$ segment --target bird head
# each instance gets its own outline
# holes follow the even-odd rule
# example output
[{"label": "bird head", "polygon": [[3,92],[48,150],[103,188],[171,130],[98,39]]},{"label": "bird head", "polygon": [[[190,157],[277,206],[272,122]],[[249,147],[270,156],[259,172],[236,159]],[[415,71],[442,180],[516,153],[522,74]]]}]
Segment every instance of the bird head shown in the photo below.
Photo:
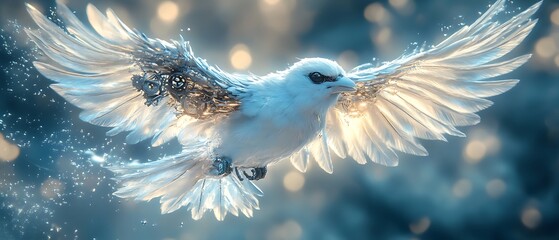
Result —
[{"label": "bird head", "polygon": [[283,73],[287,91],[294,101],[301,106],[314,107],[329,107],[335,103],[340,93],[354,91],[356,90],[356,85],[353,80],[349,79],[341,66],[335,62],[324,58],[305,58],[294,64]]}]

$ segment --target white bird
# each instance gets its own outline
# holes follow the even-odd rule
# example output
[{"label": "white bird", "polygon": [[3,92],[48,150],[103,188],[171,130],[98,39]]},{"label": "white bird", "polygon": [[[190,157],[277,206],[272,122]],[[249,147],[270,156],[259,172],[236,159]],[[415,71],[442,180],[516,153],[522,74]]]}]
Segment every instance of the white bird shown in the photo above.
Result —
[{"label": "white bird", "polygon": [[231,74],[209,65],[202,59],[194,56],[188,42],[153,39],[127,27],[109,8],[105,16],[91,4],[87,6],[87,16],[95,32],[84,26],[64,4],[58,2],[56,13],[65,24],[64,31],[29,4],[28,11],[38,26],[37,30],[26,29],[27,33],[47,57],[33,64],[43,76],[57,82],[50,87],[65,99],[83,110],[79,115],[82,120],[96,125],[113,128],[106,134],[111,136],[128,131],[127,142],[135,143],[150,138],[155,147],[176,137],[183,146],[181,153],[150,162],[109,167],[122,186],[114,194],[119,197],[145,201],[160,197],[161,213],[169,213],[186,206],[194,219],[200,219],[207,210],[212,210],[219,221],[229,212],[237,216],[240,212],[249,217],[259,208],[257,197],[263,194],[253,181],[265,177],[268,165],[288,158],[298,170],[305,172],[310,157],[329,174],[333,171],[331,159],[333,154],[343,158],[350,157],[363,164],[369,161],[394,167],[399,163],[396,151],[425,157],[427,152],[417,139],[446,140],[445,135],[465,137],[456,127],[478,124],[480,118],[475,113],[492,105],[486,98],[506,92],[517,84],[518,80],[485,80],[511,72],[526,62],[530,55],[503,60],[503,56],[511,51],[530,33],[537,21],[530,19],[540,6],[540,2],[502,23],[494,20],[495,15],[504,10],[505,0],[499,0],[471,25],[465,26],[437,45],[376,66],[364,64],[346,72],[336,62],[321,58],[302,59],[285,70],[263,76]]}]

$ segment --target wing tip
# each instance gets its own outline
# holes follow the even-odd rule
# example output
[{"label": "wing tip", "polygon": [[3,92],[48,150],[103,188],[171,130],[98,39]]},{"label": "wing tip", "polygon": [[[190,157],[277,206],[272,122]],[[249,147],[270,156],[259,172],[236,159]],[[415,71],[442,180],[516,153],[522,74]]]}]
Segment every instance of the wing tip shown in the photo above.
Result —
[{"label": "wing tip", "polygon": [[333,166],[330,162],[330,164],[326,166],[324,166],[321,164],[318,165],[325,171],[325,172],[329,174],[333,174],[334,168],[333,170]]},{"label": "wing tip", "polygon": [[24,3],[28,12],[33,11],[38,11],[35,7],[28,2],[26,2]]},{"label": "wing tip", "polygon": [[507,91],[511,89],[517,85],[520,81],[519,79],[511,79],[507,81],[510,83],[510,88],[505,91]]},{"label": "wing tip", "polygon": [[323,171],[329,174],[333,174],[333,166],[331,164],[328,166],[322,166],[320,163],[319,165]]},{"label": "wing tip", "polygon": [[396,160],[389,163],[385,164],[385,166],[390,167],[395,167],[399,166],[399,162],[396,158]]},{"label": "wing tip", "polygon": [[64,88],[59,84],[51,84],[48,86],[58,94],[63,97],[64,97]]},{"label": "wing tip", "polygon": [[25,2],[26,9],[28,13],[36,24],[40,20],[37,20],[41,18],[39,17],[44,17],[42,13],[36,7],[31,4],[27,2]]},{"label": "wing tip", "polygon": [[88,18],[89,19],[94,16],[99,15],[103,15],[97,7],[91,3],[88,3],[86,6],[86,14]]},{"label": "wing tip", "polygon": [[306,166],[301,168],[299,166],[295,165],[294,165],[297,170],[302,173],[306,173],[307,171],[307,167]]},{"label": "wing tip", "polygon": [[543,3],[543,0],[541,0],[539,1],[530,7],[531,8],[539,9]]}]

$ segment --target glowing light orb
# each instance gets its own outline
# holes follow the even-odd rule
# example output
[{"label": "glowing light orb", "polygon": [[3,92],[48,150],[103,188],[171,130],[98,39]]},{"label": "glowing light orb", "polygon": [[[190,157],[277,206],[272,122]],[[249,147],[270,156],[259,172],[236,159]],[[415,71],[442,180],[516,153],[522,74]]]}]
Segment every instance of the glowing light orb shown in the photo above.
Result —
[{"label": "glowing light orb", "polygon": [[558,8],[554,10],[550,16],[550,18],[551,22],[555,25],[558,25],[559,27],[559,8]]},{"label": "glowing light orb", "polygon": [[271,6],[278,4],[280,1],[281,0],[263,0],[263,2]]},{"label": "glowing light orb", "polygon": [[165,22],[174,22],[177,18],[179,14],[179,10],[178,5],[174,2],[170,1],[167,1],[163,2],[159,5],[157,10],[157,14],[160,19]]},{"label": "glowing light orb", "polygon": [[305,180],[304,176],[300,173],[299,172],[291,171],[284,176],[283,181],[284,186],[287,190],[292,192],[296,192],[302,189],[304,185],[305,181]]},{"label": "glowing light orb", "polygon": [[46,199],[52,199],[60,197],[61,195],[64,191],[64,184],[59,180],[51,178],[46,179],[41,185],[41,196],[42,196]]},{"label": "glowing light orb", "polygon": [[542,217],[540,212],[537,208],[533,207],[527,207],[522,211],[521,216],[521,220],[524,226],[525,226],[530,229],[534,229],[535,228],[540,224],[541,220]]},{"label": "glowing light orb", "polygon": [[389,0],[390,6],[391,4],[394,8],[398,9],[401,9],[405,7],[406,7],[407,4],[409,4],[409,0]]},{"label": "glowing light orb", "polygon": [[496,198],[500,196],[504,193],[506,189],[506,185],[504,181],[500,179],[493,179],[486,184],[486,191],[489,196],[493,198]]},{"label": "glowing light orb", "polygon": [[383,23],[388,20],[389,16],[389,14],[385,8],[379,3],[372,3],[367,6],[364,11],[364,16],[369,22],[376,23]]},{"label": "glowing light orb", "polygon": [[542,58],[551,58],[556,53],[557,47],[553,38],[551,37],[545,37],[538,40],[535,46],[535,51],[538,56]]},{"label": "glowing light orb", "polygon": [[462,198],[467,196],[471,193],[472,187],[472,185],[470,181],[466,179],[461,179],[455,183],[452,189],[453,195],[458,198]]},{"label": "glowing light orb", "polygon": [[238,44],[234,46],[230,52],[230,60],[231,64],[235,69],[242,70],[248,69],[251,66],[252,62],[252,57],[250,51],[246,45],[242,44]]},{"label": "glowing light orb", "polygon": [[6,140],[4,138],[2,134],[0,134],[0,161],[10,162],[15,160],[19,155],[20,154],[20,150],[18,146],[14,144],[12,144]]},{"label": "glowing light orb", "polygon": [[409,227],[411,232],[418,235],[423,233],[429,229],[431,222],[429,218],[427,217],[423,217],[416,222],[410,224]]},{"label": "glowing light orb", "polygon": [[485,156],[487,152],[487,148],[485,144],[483,142],[476,140],[471,140],[466,146],[463,154],[466,161],[466,162],[471,163],[476,163],[482,160]]}]

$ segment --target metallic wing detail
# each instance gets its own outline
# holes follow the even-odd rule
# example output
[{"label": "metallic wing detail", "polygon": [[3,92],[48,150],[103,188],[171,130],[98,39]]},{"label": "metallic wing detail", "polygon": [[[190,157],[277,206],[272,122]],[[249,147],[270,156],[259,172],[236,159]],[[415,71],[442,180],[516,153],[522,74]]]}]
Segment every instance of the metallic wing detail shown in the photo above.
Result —
[{"label": "metallic wing detail", "polygon": [[325,131],[296,156],[292,156],[291,160],[298,169],[304,170],[310,154],[326,172],[332,172],[332,164],[330,158],[330,151],[343,158],[350,156],[359,163],[364,164],[369,160],[383,165],[394,166],[398,164],[398,157],[394,150],[415,155],[427,156],[428,152],[417,140],[422,139],[446,141],[445,135],[465,137],[456,127],[474,125],[481,121],[476,112],[488,108],[493,103],[485,98],[504,93],[516,85],[519,80],[486,80],[511,72],[528,61],[531,55],[526,55],[506,60],[502,58],[520,43],[530,33],[537,21],[530,19],[540,6],[540,2],[502,23],[492,18],[504,10],[505,0],[499,0],[472,24],[464,27],[439,44],[427,50],[405,56],[377,67],[367,63],[352,69],[347,75],[358,84],[358,91],[341,95],[336,107],[330,110],[327,117]]},{"label": "metallic wing detail", "polygon": [[95,32],[86,27],[64,4],[57,2],[57,15],[65,24],[64,28],[57,26],[28,3],[27,8],[30,14],[40,28],[36,30],[26,29],[27,33],[48,58],[34,62],[35,67],[46,77],[56,82],[50,86],[69,102],[84,110],[80,115],[81,120],[97,125],[112,128],[107,134],[112,136],[121,132],[130,131],[126,138],[128,143],[136,143],[152,136],[152,145],[159,145],[177,136],[185,138],[206,130],[209,122],[223,117],[239,108],[241,99],[246,89],[243,83],[250,80],[250,76],[229,74],[209,65],[202,59],[194,56],[189,44],[182,39],[170,43],[164,40],[148,38],[137,30],[132,30],[123,23],[110,8],[104,15],[90,3],[87,8],[87,16]]}]

